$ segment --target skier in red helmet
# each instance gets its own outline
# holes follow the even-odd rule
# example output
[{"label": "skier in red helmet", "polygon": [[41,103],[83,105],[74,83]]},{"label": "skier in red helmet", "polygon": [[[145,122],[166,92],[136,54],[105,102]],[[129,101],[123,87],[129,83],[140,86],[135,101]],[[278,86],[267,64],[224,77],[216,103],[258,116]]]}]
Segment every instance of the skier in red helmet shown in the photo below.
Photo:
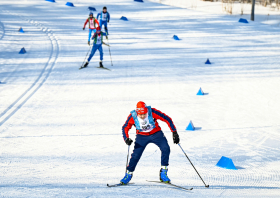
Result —
[{"label": "skier in red helmet", "polygon": [[158,110],[147,105],[141,101],[136,104],[136,110],[131,111],[131,112],[122,128],[123,136],[124,140],[127,145],[131,145],[133,141],[129,137],[129,131],[133,125],[136,127],[136,132],[137,134],[134,147],[133,153],[130,160],[129,164],[127,167],[127,171],[124,178],[120,181],[122,185],[123,184],[127,184],[131,179],[137,164],[140,159],[143,152],[145,148],[149,143],[153,143],[157,145],[160,149],[162,154],[161,159],[160,180],[161,182],[170,183],[170,180],[167,175],[168,168],[169,162],[170,148],[166,139],[157,121],[158,119],[167,123],[170,129],[173,134],[173,143],[178,144],[180,140],[175,126],[172,121],[170,117]]}]

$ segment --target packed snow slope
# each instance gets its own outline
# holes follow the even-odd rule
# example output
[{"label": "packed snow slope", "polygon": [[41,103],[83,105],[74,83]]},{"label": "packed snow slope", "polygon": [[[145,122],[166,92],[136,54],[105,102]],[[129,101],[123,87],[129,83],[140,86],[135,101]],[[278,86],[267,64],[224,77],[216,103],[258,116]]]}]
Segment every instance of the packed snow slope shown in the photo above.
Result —
[{"label": "packed snow slope", "polygon": [[[190,0],[150,0],[150,1],[178,7],[190,9],[209,13],[216,14],[220,14],[229,15],[236,18],[237,21],[240,17],[249,20],[251,19],[251,15],[252,1],[230,1],[218,0],[214,1]],[[264,6],[264,1],[256,1],[255,4],[254,21],[259,23],[268,24],[280,28],[280,8],[278,9],[275,2],[271,1],[271,3],[267,2],[268,6]]]},{"label": "packed snow slope", "polygon": [[[280,71],[279,66],[280,40],[279,29],[253,22],[246,24],[238,23],[236,18],[188,10],[150,2],[138,3],[131,0],[110,0],[102,1],[82,0],[72,1],[76,7],[65,6],[66,1],[58,0],[54,3],[41,0],[1,0],[0,7],[0,185],[0,197],[259,197],[276,197],[280,195],[280,99]],[[117,183],[124,176],[127,151],[127,147],[122,138],[121,128],[130,112],[139,100],[143,101],[167,114],[173,119],[181,139],[181,144],[206,183],[210,185],[209,189],[205,188],[202,182],[178,146],[173,144],[171,132],[165,123],[159,122],[171,147],[170,164],[168,174],[173,183],[187,187],[194,187],[194,191],[188,192],[161,184],[149,183],[145,180],[158,180],[160,165],[160,152],[156,145],[148,145],[137,167],[132,180],[134,185],[115,188],[109,188],[105,185]],[[83,24],[88,16],[88,6],[94,7],[99,11],[106,5],[111,16],[109,27],[109,39],[113,63],[112,67],[107,46],[103,46],[104,54],[104,65],[113,71],[98,69],[99,53],[94,56],[87,69],[78,70],[90,48],[87,44],[88,30],[82,31]],[[221,169],[215,165],[222,156],[231,157],[238,170]],[[198,130],[192,131],[184,131],[191,119]],[[200,87],[209,95],[196,96]],[[23,46],[27,50],[27,54],[17,54]],[[175,33],[181,40],[176,41],[172,38]],[[135,129],[129,134],[135,140]],[[119,20],[122,16],[127,17],[129,21]],[[204,64],[207,58],[211,61],[211,65]],[[20,26],[26,33],[17,32]]]}]

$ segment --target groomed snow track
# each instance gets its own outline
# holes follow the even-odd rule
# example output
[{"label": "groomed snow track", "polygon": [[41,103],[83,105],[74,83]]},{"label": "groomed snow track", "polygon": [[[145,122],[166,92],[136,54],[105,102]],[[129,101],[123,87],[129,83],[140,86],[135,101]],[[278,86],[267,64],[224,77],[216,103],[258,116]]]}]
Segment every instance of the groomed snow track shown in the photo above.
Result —
[{"label": "groomed snow track", "polygon": [[[2,10],[2,12],[6,12],[22,19],[39,28],[41,28],[42,32],[43,33],[44,33],[48,36],[51,46],[51,48],[49,58],[45,65],[40,74],[31,86],[21,95],[8,107],[0,114],[0,126],[2,125],[20,109],[37,91],[45,82],[48,78],[54,67],[58,57],[59,53],[59,46],[58,41],[56,37],[53,33],[51,29],[49,29],[38,22],[31,19],[27,19],[24,17],[20,15],[10,13],[8,10]],[[11,74],[16,72],[18,70],[14,70]],[[1,22],[0,24],[2,24],[4,30],[4,26]],[[4,35],[4,33],[1,38],[1,40]]]}]

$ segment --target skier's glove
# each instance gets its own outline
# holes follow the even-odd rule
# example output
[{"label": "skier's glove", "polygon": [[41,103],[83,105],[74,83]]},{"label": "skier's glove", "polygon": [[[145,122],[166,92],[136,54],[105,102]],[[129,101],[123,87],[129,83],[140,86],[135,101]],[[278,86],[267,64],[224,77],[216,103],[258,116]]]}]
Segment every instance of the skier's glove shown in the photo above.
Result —
[{"label": "skier's glove", "polygon": [[108,22],[109,24],[109,19]]},{"label": "skier's glove", "polygon": [[174,144],[178,144],[180,140],[179,136],[176,130],[174,133],[173,131],[173,140]]},{"label": "skier's glove", "polygon": [[128,137],[125,141],[125,142],[127,145],[131,145],[133,141],[134,140],[132,140],[129,138]]},{"label": "skier's glove", "polygon": [[82,29],[85,30],[85,28]]}]

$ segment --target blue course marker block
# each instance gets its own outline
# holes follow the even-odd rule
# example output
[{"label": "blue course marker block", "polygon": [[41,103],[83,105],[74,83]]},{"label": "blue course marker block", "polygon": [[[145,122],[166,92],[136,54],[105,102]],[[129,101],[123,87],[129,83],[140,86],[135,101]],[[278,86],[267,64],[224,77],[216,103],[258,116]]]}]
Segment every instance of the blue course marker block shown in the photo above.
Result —
[{"label": "blue course marker block", "polygon": [[145,1],[141,0],[133,0],[137,2],[142,2],[143,3]]},{"label": "blue course marker block", "polygon": [[21,26],[18,31],[22,33],[24,33],[23,29],[22,28]]},{"label": "blue course marker block", "polygon": [[175,35],[173,36],[174,40],[180,40],[177,35]]},{"label": "blue course marker block", "polygon": [[25,54],[26,52],[25,48],[24,47],[20,50],[19,54]]},{"label": "blue course marker block", "polygon": [[119,19],[122,20],[127,21],[129,20],[125,17],[123,16]]},{"label": "blue course marker block", "polygon": [[204,93],[201,88],[200,88],[197,94],[198,95],[204,95]]},{"label": "blue course marker block", "polygon": [[74,7],[74,4],[70,2],[67,2],[65,5],[67,6]]},{"label": "blue course marker block", "polygon": [[216,166],[227,169],[236,170],[237,170],[237,169],[232,161],[232,159],[222,156],[221,158],[216,165]]},{"label": "blue course marker block", "polygon": [[54,4],[55,0],[44,0],[46,1],[53,2]]},{"label": "blue course marker block", "polygon": [[210,60],[208,58],[207,61],[206,60],[205,64],[211,64]]},{"label": "blue course marker block", "polygon": [[240,17],[239,22],[244,23],[250,23],[245,19],[241,18]]},{"label": "blue course marker block", "polygon": [[194,131],[195,129],[194,125],[193,124],[191,120],[189,124],[186,129],[187,130],[189,130]]},{"label": "blue course marker block", "polygon": [[97,10],[93,7],[89,7],[87,8],[91,11],[95,11]]}]

